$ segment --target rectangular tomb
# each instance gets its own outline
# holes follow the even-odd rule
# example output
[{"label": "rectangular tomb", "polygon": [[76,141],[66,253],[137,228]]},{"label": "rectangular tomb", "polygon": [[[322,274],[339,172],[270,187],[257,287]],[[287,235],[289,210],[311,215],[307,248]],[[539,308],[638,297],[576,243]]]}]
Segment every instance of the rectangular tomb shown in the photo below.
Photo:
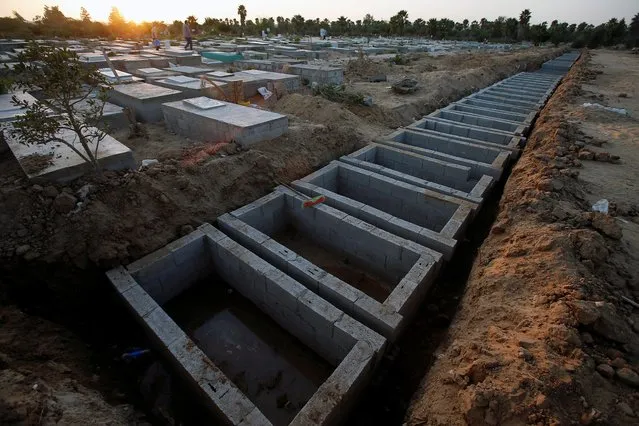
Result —
[{"label": "rectangular tomb", "polygon": [[449,104],[444,110],[454,111],[458,111],[462,113],[467,113],[492,118],[520,123],[524,125],[529,129],[534,121],[536,116],[535,112],[524,114],[499,110],[491,108],[478,106],[469,105],[458,102]]},{"label": "rectangular tomb", "polygon": [[218,84],[230,84],[233,82],[242,82],[243,95],[246,100],[258,94],[258,88],[263,87],[267,87],[267,85],[270,80],[259,75],[243,74],[238,73],[238,75],[234,74],[219,72],[212,72],[205,75]]},{"label": "rectangular tomb", "polygon": [[142,122],[155,122],[163,120],[162,107],[163,103],[184,99],[187,95],[180,91],[146,83],[131,83],[133,84],[119,85],[116,86],[108,93],[109,101],[117,105],[131,109],[135,113],[135,117]]},{"label": "rectangular tomb", "polygon": [[297,92],[300,88],[300,77],[295,75],[257,70],[246,70],[235,73],[235,76],[241,78],[245,76],[262,79],[270,82],[283,84],[286,88],[288,92]]},{"label": "rectangular tomb", "polygon": [[298,65],[294,65],[290,66],[288,72],[298,75],[304,80],[308,81],[310,83],[317,82],[315,83],[326,85],[340,85],[344,83],[344,73],[343,69],[336,67],[332,67],[317,65],[302,64]]},{"label": "rectangular tomb", "polygon": [[182,75],[178,73],[173,71],[169,71],[162,69],[151,67],[146,68],[140,68],[133,72],[136,76],[144,79],[147,82],[152,82],[155,80],[166,79],[164,78],[180,75]]},{"label": "rectangular tomb", "polygon": [[480,92],[475,94],[471,95],[471,97],[476,99],[481,100],[492,102],[502,103],[531,110],[539,110],[544,104],[537,102],[524,101],[510,98],[509,96],[492,93]]},{"label": "rectangular tomb", "polygon": [[521,90],[522,89],[512,89],[496,86],[492,86],[483,90],[482,94],[483,93],[496,96],[503,96],[511,99],[534,103],[543,103],[547,100],[547,96],[543,94],[539,95]]},{"label": "rectangular tomb", "polygon": [[[104,102],[102,119],[98,127],[111,130],[116,130],[124,128],[128,126],[129,122],[122,107],[108,102]],[[81,111],[87,110],[93,107],[90,103],[91,99],[85,99],[79,101],[75,106],[75,108]],[[102,101],[96,99],[98,107]]]},{"label": "rectangular tomb", "polygon": [[458,103],[475,107],[487,108],[492,109],[513,113],[527,115],[532,114],[536,117],[539,111],[539,108],[520,107],[512,105],[502,103],[497,100],[485,100],[477,99],[471,96],[462,99]]},{"label": "rectangular tomb", "polygon": [[285,188],[279,187],[276,191],[242,208],[218,218],[218,223],[224,232],[325,299],[391,340],[395,340],[405,324],[403,316],[411,316],[417,308],[433,281],[441,263],[441,254],[382,230],[323,203],[312,207],[303,207],[304,198]]},{"label": "rectangular tomb", "polygon": [[[66,183],[92,171],[92,167],[67,145],[57,141],[50,142],[45,144],[33,144],[25,145],[16,138],[11,137],[7,128],[3,131],[5,141],[28,178],[35,183]],[[129,148],[107,134],[104,139],[100,141],[97,154],[98,162],[103,169],[110,170],[130,169],[136,167],[132,152]],[[62,130],[56,136],[70,143],[80,152],[84,152],[76,134],[68,130]],[[95,143],[89,144],[91,150],[95,152]]]},{"label": "rectangular tomb", "polygon": [[466,201],[426,189],[373,172],[336,161],[298,181],[293,182],[294,187],[310,196],[326,195],[326,204],[387,231],[442,253],[446,259],[451,259],[458,237],[462,234],[470,219],[470,215],[476,205]]},{"label": "rectangular tomb", "polygon": [[171,76],[164,79],[155,80],[153,84],[171,89],[178,90],[184,93],[187,98],[199,97],[204,96],[213,99],[224,99],[227,95],[229,89],[226,83],[216,83],[217,88],[210,83],[199,78],[181,75]]},{"label": "rectangular tomb", "polygon": [[471,176],[471,166],[457,164],[426,156],[413,152],[379,144],[370,144],[365,147],[347,156],[340,157],[340,161],[387,176],[391,178],[444,194],[456,197],[480,205],[494,182],[493,178],[485,174],[478,179]]},{"label": "rectangular tomb", "polygon": [[422,132],[405,129],[401,129],[376,142],[381,144],[393,146],[400,149],[407,150],[426,156],[470,167],[470,177],[478,180],[484,175],[492,176],[495,180],[499,180],[511,157],[510,151],[488,147],[466,142],[443,134]]},{"label": "rectangular tomb", "polygon": [[38,102],[37,99],[28,93],[16,92],[17,93],[0,94],[0,123],[15,120],[19,116],[23,115],[26,110],[24,107],[16,105],[13,102],[14,95],[21,103],[25,101],[31,104]]},{"label": "rectangular tomb", "polygon": [[[288,128],[288,117],[283,115],[255,108],[224,102],[211,100],[207,98],[197,98],[198,100],[187,102],[180,101],[167,103],[162,106],[166,124],[172,131],[194,139],[208,141],[235,141],[241,145],[246,146],[262,141],[273,139],[285,133]],[[217,102],[215,106],[208,109],[207,105],[212,105]]]},{"label": "rectangular tomb", "polygon": [[525,141],[524,137],[516,136],[512,133],[459,123],[452,121],[439,118],[424,117],[424,118],[414,123],[407,127],[408,129],[425,132],[431,134],[443,134],[470,143],[510,150],[518,154],[520,148]]},{"label": "rectangular tomb", "polygon": [[258,257],[206,223],[192,233],[125,267],[119,267],[106,272],[111,284],[162,353],[186,380],[217,419],[225,424],[249,426],[288,425],[333,425],[340,421],[369,380],[385,348],[385,339],[341,311],[278,269]]},{"label": "rectangular tomb", "polygon": [[206,74],[212,70],[209,68],[190,66],[176,66],[174,67],[165,68],[166,71],[172,71],[186,76],[195,77]]},{"label": "rectangular tomb", "polygon": [[528,130],[528,126],[524,125],[520,123],[496,118],[490,118],[470,113],[458,112],[442,109],[429,114],[428,117],[437,118],[444,120],[490,129],[498,130],[511,133],[514,135],[524,135]]}]

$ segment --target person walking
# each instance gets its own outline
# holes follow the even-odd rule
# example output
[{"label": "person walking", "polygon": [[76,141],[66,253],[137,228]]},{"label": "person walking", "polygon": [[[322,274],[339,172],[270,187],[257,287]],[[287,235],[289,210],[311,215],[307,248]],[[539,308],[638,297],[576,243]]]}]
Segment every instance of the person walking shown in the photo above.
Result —
[{"label": "person walking", "polygon": [[156,51],[160,49],[159,30],[154,24],[151,31],[152,35],[152,44]]},{"label": "person walking", "polygon": [[186,41],[185,50],[193,50],[192,41],[192,35],[191,30],[189,26],[188,20],[185,20],[183,26],[183,34]]}]

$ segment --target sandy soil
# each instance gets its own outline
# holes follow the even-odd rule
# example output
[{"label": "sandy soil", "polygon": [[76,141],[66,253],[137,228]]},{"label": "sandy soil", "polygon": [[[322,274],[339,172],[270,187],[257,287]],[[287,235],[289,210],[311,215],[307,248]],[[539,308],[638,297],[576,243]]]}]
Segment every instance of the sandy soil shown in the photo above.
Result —
[{"label": "sandy soil", "polygon": [[[614,105],[622,104],[636,111],[636,99],[629,87],[635,85],[639,59],[620,52],[596,52],[590,62],[586,56],[570,74],[540,117],[523,154],[506,185],[497,220],[476,257],[464,295],[444,345],[438,351],[436,360],[415,396],[405,421],[410,425],[514,424],[637,424],[639,376],[639,312],[622,298],[639,300],[638,266],[631,228],[636,220],[635,171],[630,163],[635,153],[637,120],[584,110],[580,105],[593,94],[604,94],[600,101]],[[582,150],[600,142],[595,137],[606,141],[602,148],[626,156],[619,163],[579,161]],[[610,215],[590,212],[592,201],[606,196],[617,204]],[[630,97],[618,101],[617,94],[623,87]]]},{"label": "sandy soil", "polygon": [[[348,89],[371,96],[376,107],[384,112],[385,116],[405,123],[419,119],[421,115],[443,106],[457,99],[462,95],[466,95],[506,77],[514,73],[536,68],[544,61],[557,54],[560,49],[550,48],[535,48],[530,50],[497,53],[479,52],[437,56],[413,55],[404,55],[408,62],[404,65],[395,65],[388,62],[380,62],[374,57],[367,59],[354,59],[347,63],[345,76]],[[392,92],[390,85],[404,78],[416,79],[419,84],[419,90],[412,94],[402,95]],[[387,81],[379,82],[369,82],[371,76],[386,76]]]},{"label": "sandy soil", "polygon": [[[552,51],[544,50],[507,55],[495,60],[482,56],[463,59],[468,78],[447,86],[444,91],[422,91],[405,99],[411,106],[406,113],[396,113],[383,106],[355,107],[337,104],[321,98],[303,95],[287,95],[271,108],[290,115],[289,133],[275,140],[254,145],[248,150],[241,150],[233,144],[220,144],[218,140],[200,144],[167,132],[162,125],[144,125],[146,136],[129,139],[126,132],[117,133],[117,138],[132,148],[137,161],[154,158],[161,162],[141,171],[106,173],[102,178],[88,177],[64,186],[42,186],[29,184],[11,153],[0,154],[0,256],[3,272],[0,276],[0,296],[9,295],[0,305],[0,316],[12,316],[29,309],[28,318],[41,316],[54,322],[43,321],[35,334],[27,320],[12,322],[1,330],[14,336],[0,350],[12,358],[0,371],[16,371],[28,379],[15,375],[4,386],[10,394],[0,394],[2,416],[0,423],[23,422],[41,410],[43,418],[59,419],[68,413],[45,409],[27,385],[34,378],[19,369],[33,370],[50,388],[66,392],[65,376],[38,369],[39,361],[23,356],[33,345],[59,333],[56,323],[63,324],[62,330],[72,330],[62,346],[51,346],[47,360],[60,361],[73,371],[71,377],[81,385],[82,403],[67,409],[93,420],[92,401],[112,389],[117,381],[131,381],[123,391],[130,402],[138,399],[136,377],[127,377],[119,366],[103,360],[108,367],[96,372],[88,368],[86,357],[104,351],[125,351],[122,341],[129,341],[132,327],[126,325],[127,317],[122,313],[115,322],[111,317],[118,304],[109,298],[103,275],[104,270],[118,264],[130,262],[166,244],[204,222],[213,222],[218,215],[248,203],[270,192],[278,184],[302,177],[340,156],[354,151],[370,140],[412,120],[415,114],[432,110],[440,101],[440,96],[458,99],[469,91],[496,80],[529,64],[542,62]],[[96,417],[119,425],[127,413],[114,406],[124,402],[122,397],[96,409]],[[445,82],[446,67],[463,67],[451,59],[436,66]],[[67,358],[64,354],[72,350],[77,345],[77,357]],[[76,201],[82,201],[81,208],[72,210]],[[9,396],[17,398],[17,402],[7,403]],[[82,344],[87,341],[93,342],[90,349]],[[432,73],[425,63],[423,73]],[[383,89],[378,98],[389,96]],[[438,85],[436,78],[431,80],[432,86]],[[98,384],[92,378],[97,374]]]}]

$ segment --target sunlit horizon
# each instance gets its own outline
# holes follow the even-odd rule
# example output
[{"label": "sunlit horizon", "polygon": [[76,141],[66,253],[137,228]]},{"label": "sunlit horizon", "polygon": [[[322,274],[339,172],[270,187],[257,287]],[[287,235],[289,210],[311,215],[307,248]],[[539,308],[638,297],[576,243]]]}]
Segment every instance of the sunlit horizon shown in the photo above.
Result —
[{"label": "sunlit horizon", "polygon": [[281,16],[289,18],[300,13],[305,19],[326,18],[333,21],[342,15],[354,21],[361,19],[369,12],[377,19],[387,20],[401,9],[408,11],[410,19],[450,18],[456,21],[467,19],[471,21],[483,18],[494,20],[499,16],[518,17],[521,11],[527,8],[532,11],[532,23],[550,22],[556,18],[561,22],[577,23],[584,22],[596,25],[606,22],[612,18],[625,18],[628,23],[639,10],[639,4],[634,0],[611,0],[604,2],[597,0],[539,0],[535,2],[516,0],[490,0],[484,3],[473,0],[460,0],[428,4],[411,0],[401,0],[394,2],[371,0],[363,7],[360,0],[342,0],[337,8],[325,3],[306,2],[302,3],[291,0],[276,0],[268,3],[256,0],[248,0],[214,5],[208,1],[194,0],[186,4],[177,1],[159,0],[154,2],[80,0],[45,1],[3,0],[0,6],[0,16],[11,16],[13,9],[27,20],[33,20],[36,15],[42,15],[44,6],[58,6],[65,16],[79,19],[81,6],[86,8],[94,21],[107,22],[112,7],[117,7],[124,19],[135,23],[161,21],[168,23],[194,15],[201,24],[205,17],[239,19],[236,8],[243,3],[248,11],[247,20],[251,20]]}]

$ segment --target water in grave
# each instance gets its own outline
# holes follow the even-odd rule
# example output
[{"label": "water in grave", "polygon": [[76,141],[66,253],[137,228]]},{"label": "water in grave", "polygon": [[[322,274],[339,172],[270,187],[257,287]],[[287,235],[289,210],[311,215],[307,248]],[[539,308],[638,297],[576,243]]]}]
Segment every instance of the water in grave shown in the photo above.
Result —
[{"label": "water in grave", "polygon": [[287,228],[271,236],[274,240],[283,245],[322,269],[361,291],[381,303],[391,294],[397,283],[389,278],[375,272],[361,262],[345,253],[341,253],[310,238],[304,232],[297,229],[290,223]]},{"label": "water in grave", "polygon": [[333,367],[289,333],[247,299],[226,285],[222,279],[214,275],[195,284],[183,293],[164,305],[165,310],[199,347],[222,371],[258,408],[275,425],[285,425],[290,423],[295,416],[333,371]]}]

